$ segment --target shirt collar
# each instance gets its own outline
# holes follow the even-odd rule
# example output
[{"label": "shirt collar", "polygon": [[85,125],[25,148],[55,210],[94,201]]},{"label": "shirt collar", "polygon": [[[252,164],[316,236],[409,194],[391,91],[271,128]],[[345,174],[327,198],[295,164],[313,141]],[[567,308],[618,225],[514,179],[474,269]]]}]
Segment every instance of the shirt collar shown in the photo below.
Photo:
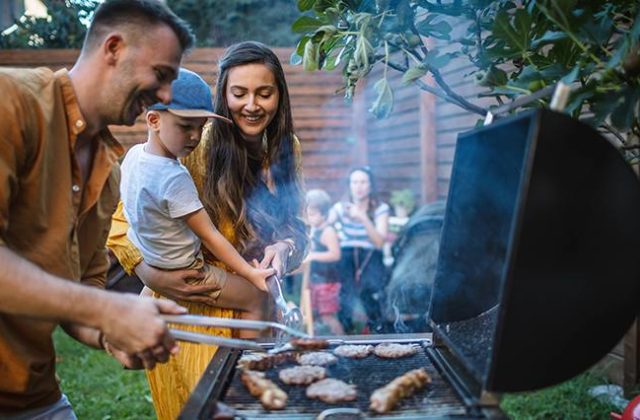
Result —
[{"label": "shirt collar", "polygon": [[[72,134],[70,138],[71,145],[73,148],[78,135],[86,129],[87,124],[81,112],[73,86],[67,70],[63,68],[55,72],[55,77],[60,83],[63,101],[67,118],[68,130]],[[105,145],[109,150],[108,156],[112,157],[114,161],[118,158],[123,155],[125,151],[123,146],[117,141],[108,128],[105,128],[96,134],[96,139]]]}]

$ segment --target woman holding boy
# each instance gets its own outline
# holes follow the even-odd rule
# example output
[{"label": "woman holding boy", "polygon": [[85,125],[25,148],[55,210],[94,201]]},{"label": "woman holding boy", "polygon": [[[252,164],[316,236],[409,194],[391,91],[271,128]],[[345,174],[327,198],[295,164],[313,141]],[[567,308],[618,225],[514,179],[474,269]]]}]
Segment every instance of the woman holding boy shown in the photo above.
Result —
[{"label": "woman holding boy", "polygon": [[[259,259],[261,268],[273,267],[280,275],[300,264],[306,250],[307,238],[304,224],[299,217],[302,207],[301,187],[300,146],[294,134],[288,91],[282,67],[276,55],[264,45],[256,42],[243,42],[230,47],[219,61],[219,76],[216,88],[215,113],[233,119],[233,125],[217,119],[205,128],[200,145],[182,161],[193,179],[205,209],[218,230],[246,260]],[[108,244],[126,270],[136,272],[146,285],[163,296],[182,301],[192,314],[229,317],[238,316],[235,311],[214,306],[217,286],[207,285],[192,286],[185,283],[186,279],[203,277],[197,270],[163,271],[146,264],[138,250],[126,238],[128,226],[120,205],[115,214]],[[158,419],[176,418],[217,347],[183,343],[179,355],[148,373],[152,395]],[[228,269],[207,251],[203,249],[205,261]],[[227,329],[203,330],[227,337],[232,333]],[[203,332],[197,327],[184,327],[188,330]]]}]

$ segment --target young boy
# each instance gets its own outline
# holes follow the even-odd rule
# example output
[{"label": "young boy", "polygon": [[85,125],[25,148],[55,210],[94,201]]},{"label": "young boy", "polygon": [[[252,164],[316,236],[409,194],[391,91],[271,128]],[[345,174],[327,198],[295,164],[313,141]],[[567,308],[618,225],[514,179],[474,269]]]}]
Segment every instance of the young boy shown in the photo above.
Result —
[{"label": "young boy", "polygon": [[[158,103],[149,107],[146,114],[148,142],[132,146],[122,164],[122,177],[120,188],[125,214],[130,225],[127,235],[141,252],[146,263],[159,269],[170,270],[186,268],[201,269],[205,274],[204,283],[217,285],[214,298],[219,306],[243,311],[242,319],[261,319],[263,314],[260,290],[266,291],[265,278],[274,273],[274,269],[257,269],[246,262],[214,226],[199,199],[196,187],[188,171],[178,160],[192,152],[200,140],[203,127],[208,118],[225,118],[213,113],[212,100],[210,88],[200,76],[181,67],[178,77],[172,84],[172,102],[167,105]],[[238,275],[228,273],[212,265],[204,264],[201,249],[201,241],[208,250]],[[142,294],[148,295],[152,292],[145,287]],[[249,332],[244,332],[244,338],[254,336]]]},{"label": "young boy", "polygon": [[327,224],[327,217],[332,204],[329,196],[324,190],[316,189],[307,191],[306,200],[306,212],[307,222],[311,227],[311,250],[304,262],[310,263],[309,271],[312,307],[320,316],[322,323],[328,326],[331,332],[336,335],[344,334],[342,326],[336,317],[339,307],[339,298],[340,286],[336,263],[341,257],[339,241],[337,233],[333,226]]}]

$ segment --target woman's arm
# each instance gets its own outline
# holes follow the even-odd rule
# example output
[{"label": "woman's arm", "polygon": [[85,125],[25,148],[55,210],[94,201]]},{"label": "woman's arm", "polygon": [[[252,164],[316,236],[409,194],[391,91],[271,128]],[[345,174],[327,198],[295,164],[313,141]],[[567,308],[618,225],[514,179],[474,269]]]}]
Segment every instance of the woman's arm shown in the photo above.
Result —
[{"label": "woman's arm", "polygon": [[349,217],[361,223],[365,228],[368,236],[370,240],[376,248],[380,249],[383,245],[388,232],[388,212],[378,215],[375,219],[375,223],[371,220],[366,212],[355,205],[351,205],[348,210],[349,212]]}]

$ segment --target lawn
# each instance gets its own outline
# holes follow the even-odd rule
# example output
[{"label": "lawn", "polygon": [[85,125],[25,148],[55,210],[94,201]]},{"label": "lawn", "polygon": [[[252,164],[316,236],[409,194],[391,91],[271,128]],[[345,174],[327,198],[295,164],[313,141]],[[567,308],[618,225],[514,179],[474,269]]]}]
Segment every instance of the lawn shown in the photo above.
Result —
[{"label": "lawn", "polygon": [[[61,330],[57,330],[54,337],[58,354],[57,368],[63,390],[71,401],[80,420],[87,419],[154,419],[154,413],[145,376],[142,371],[126,371],[114,360],[102,352],[86,348],[65,335]],[[602,379],[590,374],[585,374],[558,386],[541,391],[507,396],[503,399],[502,408],[513,419],[608,419],[610,411],[615,411],[613,407],[595,400],[587,395],[587,390],[592,386],[603,383]]]}]

